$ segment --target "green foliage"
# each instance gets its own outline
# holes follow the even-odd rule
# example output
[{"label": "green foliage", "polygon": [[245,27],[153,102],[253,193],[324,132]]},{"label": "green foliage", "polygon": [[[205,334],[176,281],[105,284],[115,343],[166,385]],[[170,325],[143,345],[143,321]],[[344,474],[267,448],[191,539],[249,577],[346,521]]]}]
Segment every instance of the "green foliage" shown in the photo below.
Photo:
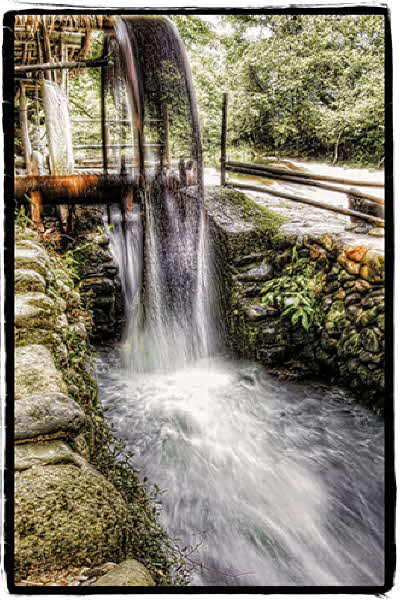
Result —
[{"label": "green foliage", "polygon": [[314,157],[340,158],[353,163],[378,163],[384,154],[384,17],[376,15],[227,15],[214,17],[215,27],[208,32],[202,31],[200,39],[201,49],[196,43],[196,29],[188,27],[182,16],[177,24],[188,50],[199,102],[206,150],[219,149],[221,91],[230,89],[230,134],[233,147],[246,145],[264,153],[291,154]]},{"label": "green foliage", "polygon": [[[332,160],[349,161],[353,164],[377,164],[384,158],[384,17],[380,15],[217,15],[205,18],[197,15],[171,15],[170,19],[176,24],[189,56],[199,109],[205,155],[211,157],[219,151],[222,91],[230,90],[229,131],[231,149],[248,148],[260,153],[326,157]],[[99,115],[99,69],[86,69],[71,78],[70,102],[75,118]],[[99,124],[81,126],[76,123],[74,131],[75,143],[100,143]],[[102,35],[95,34],[90,57],[101,55]],[[113,114],[111,98],[107,99],[107,112]]]},{"label": "green foliage", "polygon": [[15,212],[14,226],[16,231],[19,230],[21,234],[25,235],[27,228],[31,227],[32,221],[27,214],[25,206],[21,205],[20,207],[16,207]]},{"label": "green foliage", "polygon": [[308,331],[310,327],[318,324],[319,318],[319,314],[317,310],[315,289],[314,282],[311,278],[312,274],[312,267],[309,259],[305,258],[299,258],[297,252],[297,248],[293,246],[292,253],[292,262],[284,268],[284,274],[278,278],[274,278],[266,283],[262,290],[262,306],[271,305],[277,307],[281,312],[281,316],[289,319],[293,326],[301,325],[304,329]]}]

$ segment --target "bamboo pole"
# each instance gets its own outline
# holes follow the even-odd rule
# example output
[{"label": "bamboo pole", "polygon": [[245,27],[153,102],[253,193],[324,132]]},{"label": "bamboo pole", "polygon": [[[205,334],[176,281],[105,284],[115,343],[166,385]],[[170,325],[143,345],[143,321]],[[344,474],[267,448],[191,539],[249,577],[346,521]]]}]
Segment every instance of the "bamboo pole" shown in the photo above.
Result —
[{"label": "bamboo pole", "polygon": [[222,107],[222,112],[221,135],[221,154],[220,158],[221,170],[221,174],[220,185],[224,187],[226,180],[226,149],[227,127],[227,121],[228,99],[228,92],[223,92]]},{"label": "bamboo pole", "polygon": [[281,180],[324,189],[347,194],[352,194],[355,196],[364,198],[381,205],[384,205],[384,199],[382,198],[359,191],[353,188],[345,188],[313,180],[309,180],[303,177],[299,177],[292,175],[284,175],[271,172],[267,169],[263,170],[259,169],[235,167],[230,162],[226,162],[226,170],[236,173],[255,176],[264,177],[272,179]]},{"label": "bamboo pole", "polygon": [[90,60],[84,60],[69,62],[71,61],[53,62],[48,62],[41,64],[23,65],[15,66],[14,69],[15,73],[21,73],[37,71],[45,71],[61,69],[77,69],[95,67],[100,67],[110,65],[110,61],[103,59],[92,59]]},{"label": "bamboo pole", "polygon": [[348,216],[360,218],[360,220],[369,222],[379,227],[385,227],[385,221],[375,217],[349,209],[336,207],[323,202],[301,197],[283,192],[274,191],[264,187],[248,185],[237,184],[228,180],[225,185],[231,188],[237,188],[251,191],[264,193],[281,198],[285,198],[295,202],[301,203],[313,206],[333,212]]},{"label": "bamboo pole", "polygon": [[384,187],[384,183],[380,182],[374,182],[362,180],[354,180],[346,178],[341,178],[333,176],[311,174],[300,170],[292,171],[285,169],[256,164],[248,164],[240,162],[229,161],[228,164],[232,167],[237,167],[247,169],[254,169],[282,175],[292,175],[298,177],[302,177],[307,179],[325,181],[364,187]]}]

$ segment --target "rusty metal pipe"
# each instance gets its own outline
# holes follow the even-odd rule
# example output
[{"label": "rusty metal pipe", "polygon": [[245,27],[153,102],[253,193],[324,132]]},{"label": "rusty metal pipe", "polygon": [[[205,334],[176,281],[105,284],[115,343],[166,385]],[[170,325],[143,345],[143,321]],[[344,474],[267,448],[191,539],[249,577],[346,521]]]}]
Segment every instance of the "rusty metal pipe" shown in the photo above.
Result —
[{"label": "rusty metal pipe", "polygon": [[50,175],[32,176],[17,176],[14,181],[14,191],[16,200],[23,201],[33,192],[39,192],[43,195],[43,203],[60,204],[106,204],[119,203],[125,195],[127,190],[138,189],[138,179],[127,175],[122,178],[118,175],[98,174],[75,174],[63,176]]}]

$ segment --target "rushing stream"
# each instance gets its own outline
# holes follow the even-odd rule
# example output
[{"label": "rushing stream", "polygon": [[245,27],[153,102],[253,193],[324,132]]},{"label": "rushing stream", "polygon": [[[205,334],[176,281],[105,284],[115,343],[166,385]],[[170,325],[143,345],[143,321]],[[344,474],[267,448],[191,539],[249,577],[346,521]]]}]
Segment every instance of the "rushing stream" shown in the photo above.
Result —
[{"label": "rushing stream", "polygon": [[[111,210],[111,248],[119,270],[125,298],[127,323],[122,345],[98,353],[98,378],[100,395],[109,423],[135,455],[135,463],[150,485],[156,483],[162,491],[162,520],[172,536],[180,538],[182,547],[198,547],[191,557],[195,561],[192,585],[253,585],[257,586],[326,585],[382,585],[384,580],[384,552],[383,425],[381,419],[359,406],[347,391],[321,384],[281,382],[259,365],[225,358],[220,345],[212,249],[202,202],[201,148],[189,70],[182,46],[168,21],[143,19],[124,20],[116,32],[125,58],[131,93],[131,111],[140,142],[143,138],[143,121],[135,88],[157,87],[157,48],[167,48],[172,65],[182,74],[178,99],[188,95],[192,137],[189,141],[197,179],[197,197],[173,191],[157,173],[146,173],[145,199],[122,219],[119,208]],[[137,51],[160,39],[150,54]],[[143,147],[139,153],[139,166],[144,170]],[[150,93],[143,98],[169,97]]]},{"label": "rushing stream", "polygon": [[377,585],[383,583],[383,426],[378,418],[356,404],[347,391],[321,385],[281,383],[256,364],[215,359],[201,360],[172,371],[138,375],[122,366],[119,353],[99,355],[98,374],[101,397],[115,431],[135,454],[135,462],[150,484],[157,483],[162,491],[162,519],[170,533],[180,537],[183,545],[203,543],[192,558],[208,568],[195,570],[193,585]]}]

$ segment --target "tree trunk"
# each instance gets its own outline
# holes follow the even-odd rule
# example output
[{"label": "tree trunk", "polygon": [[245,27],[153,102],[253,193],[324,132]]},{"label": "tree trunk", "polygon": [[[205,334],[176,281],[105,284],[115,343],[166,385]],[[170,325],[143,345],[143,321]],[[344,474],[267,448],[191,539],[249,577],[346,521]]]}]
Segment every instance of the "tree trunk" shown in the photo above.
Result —
[{"label": "tree trunk", "polygon": [[336,164],[338,160],[338,156],[339,146],[340,140],[345,128],[344,126],[341,130],[340,130],[335,143],[333,161],[332,159],[332,164],[334,165]]}]

